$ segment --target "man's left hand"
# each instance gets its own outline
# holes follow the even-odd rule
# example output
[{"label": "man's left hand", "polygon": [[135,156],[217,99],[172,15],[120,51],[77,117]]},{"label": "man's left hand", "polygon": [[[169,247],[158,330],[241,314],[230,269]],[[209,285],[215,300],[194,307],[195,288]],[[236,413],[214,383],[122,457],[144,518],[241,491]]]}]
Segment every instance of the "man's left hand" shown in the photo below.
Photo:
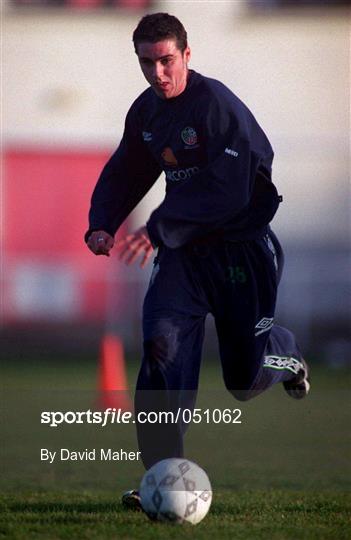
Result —
[{"label": "man's left hand", "polygon": [[133,264],[140,255],[142,255],[140,266],[144,268],[152,255],[154,249],[151,243],[146,226],[143,226],[127,236],[123,239],[117,242],[117,246],[116,248],[118,253],[119,259],[128,265]]}]

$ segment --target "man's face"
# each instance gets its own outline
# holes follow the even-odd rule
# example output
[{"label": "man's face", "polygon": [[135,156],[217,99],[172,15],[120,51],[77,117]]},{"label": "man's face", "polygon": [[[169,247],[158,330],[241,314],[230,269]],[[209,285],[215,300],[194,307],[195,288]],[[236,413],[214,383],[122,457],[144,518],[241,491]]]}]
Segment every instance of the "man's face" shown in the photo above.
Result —
[{"label": "man's face", "polygon": [[182,54],[178,47],[175,39],[168,39],[155,43],[149,43],[147,42],[138,44],[138,56],[140,65],[144,76],[155,92],[157,96],[163,99],[169,99],[177,96],[184,91],[187,83],[187,77],[188,69],[187,65],[190,58],[190,50],[188,46]]}]

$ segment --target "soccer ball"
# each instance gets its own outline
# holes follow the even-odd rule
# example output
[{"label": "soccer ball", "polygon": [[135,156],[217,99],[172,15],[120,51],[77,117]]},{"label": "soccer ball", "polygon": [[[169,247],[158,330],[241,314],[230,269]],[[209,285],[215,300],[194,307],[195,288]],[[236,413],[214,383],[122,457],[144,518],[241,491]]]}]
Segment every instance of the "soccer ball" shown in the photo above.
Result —
[{"label": "soccer ball", "polygon": [[186,459],[170,458],[158,462],[147,471],[142,479],[139,489],[142,507],[150,519],[178,523],[188,522],[192,524],[197,524],[205,517],[210,507],[212,499],[212,488],[207,474],[196,464]]}]

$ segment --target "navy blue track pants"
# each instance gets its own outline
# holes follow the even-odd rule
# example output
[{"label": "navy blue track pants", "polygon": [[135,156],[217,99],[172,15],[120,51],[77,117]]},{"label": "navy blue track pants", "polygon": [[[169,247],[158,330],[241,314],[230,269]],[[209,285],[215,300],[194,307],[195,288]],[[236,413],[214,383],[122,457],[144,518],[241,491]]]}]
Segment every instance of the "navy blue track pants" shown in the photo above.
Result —
[{"label": "navy blue track pants", "polygon": [[[145,298],[143,312],[144,355],[137,383],[135,402],[135,411],[175,411],[179,408],[194,408],[199,377],[205,320],[208,313],[213,313],[219,342],[219,349],[225,386],[239,400],[250,399],[276,383],[291,379],[296,375],[301,355],[293,335],[289,330],[273,324],[278,284],[283,266],[283,253],[275,235],[270,231],[269,235],[248,242],[232,242],[220,240],[212,244],[199,244],[175,249],[161,248],[156,258],[148,291]],[[183,436],[186,426],[181,424],[137,423],[138,442],[144,464],[147,469],[157,461],[170,457],[183,457]]]}]

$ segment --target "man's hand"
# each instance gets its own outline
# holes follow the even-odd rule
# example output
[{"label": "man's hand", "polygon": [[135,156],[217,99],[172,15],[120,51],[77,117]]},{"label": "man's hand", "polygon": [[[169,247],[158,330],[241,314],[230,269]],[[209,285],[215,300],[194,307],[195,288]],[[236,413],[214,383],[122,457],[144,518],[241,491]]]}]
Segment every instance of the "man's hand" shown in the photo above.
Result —
[{"label": "man's hand", "polygon": [[134,232],[118,242],[116,250],[117,249],[120,260],[124,261],[128,265],[134,263],[139,256],[142,255],[142,259],[140,265],[143,269],[152,255],[154,249],[148,236],[147,228],[144,226]]},{"label": "man's hand", "polygon": [[92,232],[88,240],[87,244],[90,250],[96,255],[101,255],[110,256],[109,250],[110,251],[114,244],[114,238],[106,232],[101,230],[102,231],[96,231]]}]

